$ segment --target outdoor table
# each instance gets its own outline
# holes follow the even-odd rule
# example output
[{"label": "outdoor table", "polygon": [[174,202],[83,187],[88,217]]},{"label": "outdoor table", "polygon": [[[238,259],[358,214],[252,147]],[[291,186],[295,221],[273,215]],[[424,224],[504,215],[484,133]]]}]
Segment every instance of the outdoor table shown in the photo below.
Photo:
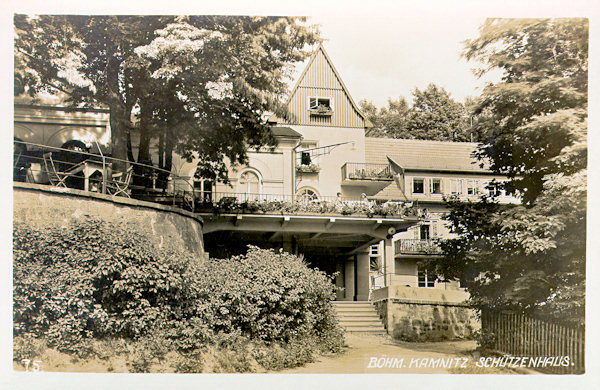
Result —
[{"label": "outdoor table", "polygon": [[[90,158],[91,159],[84,160],[79,167],[72,171],[72,173],[82,172],[84,175],[84,191],[90,191],[90,184],[91,178],[94,173],[99,172],[104,180],[106,176],[105,173],[105,169],[108,166],[99,160]],[[104,194],[104,187],[102,191]]]}]

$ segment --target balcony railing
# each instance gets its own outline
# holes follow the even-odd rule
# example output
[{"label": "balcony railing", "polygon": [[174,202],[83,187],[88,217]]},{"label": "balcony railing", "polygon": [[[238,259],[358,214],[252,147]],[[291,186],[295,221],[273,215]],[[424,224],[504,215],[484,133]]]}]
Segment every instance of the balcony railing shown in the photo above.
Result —
[{"label": "balcony railing", "polygon": [[348,162],[343,165],[341,169],[342,171],[342,180],[357,180],[380,181],[389,181],[393,179],[393,176],[389,165],[385,164],[354,163],[353,163]]},{"label": "balcony railing", "polygon": [[377,216],[404,217],[408,216],[419,217],[419,211],[414,205],[410,205],[403,202],[391,202],[379,203],[362,198],[332,197],[326,197],[312,198],[275,194],[242,193],[226,192],[197,192],[196,197],[196,210],[201,211],[271,214],[294,214],[299,213],[322,214],[357,215],[371,217]]},{"label": "balcony railing", "polygon": [[405,239],[400,239],[395,242],[395,254],[441,254],[442,252],[436,240]]}]

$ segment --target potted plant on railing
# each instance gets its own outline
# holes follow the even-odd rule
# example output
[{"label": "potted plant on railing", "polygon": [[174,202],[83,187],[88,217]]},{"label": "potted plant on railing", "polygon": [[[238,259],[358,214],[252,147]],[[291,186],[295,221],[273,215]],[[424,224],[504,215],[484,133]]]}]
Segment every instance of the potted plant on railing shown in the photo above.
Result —
[{"label": "potted plant on railing", "polygon": [[319,106],[310,110],[311,114],[314,115],[327,116],[331,116],[333,112],[333,110],[328,106],[321,104],[319,104]]},{"label": "potted plant on railing", "polygon": [[319,172],[321,168],[317,165],[313,163],[311,163],[307,165],[300,165],[296,166],[297,173],[298,172],[303,173],[317,173]]},{"label": "potted plant on railing", "polygon": [[352,179],[365,179],[367,176],[367,174],[365,170],[363,169],[358,169],[360,170],[356,170],[350,173],[349,174],[349,178]]}]

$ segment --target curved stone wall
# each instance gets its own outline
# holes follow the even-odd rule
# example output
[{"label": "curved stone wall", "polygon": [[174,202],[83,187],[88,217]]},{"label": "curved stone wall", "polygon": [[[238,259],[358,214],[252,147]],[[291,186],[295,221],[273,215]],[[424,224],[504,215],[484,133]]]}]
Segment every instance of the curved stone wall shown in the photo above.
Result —
[{"label": "curved stone wall", "polygon": [[33,225],[47,226],[49,224],[65,225],[75,220],[92,217],[110,222],[132,222],[151,228],[153,239],[159,245],[183,250],[201,257],[207,257],[204,248],[202,228],[203,222],[201,218],[189,212],[175,208],[127,198],[93,193],[84,191],[46,186],[26,183],[14,183],[13,192],[13,220]]}]

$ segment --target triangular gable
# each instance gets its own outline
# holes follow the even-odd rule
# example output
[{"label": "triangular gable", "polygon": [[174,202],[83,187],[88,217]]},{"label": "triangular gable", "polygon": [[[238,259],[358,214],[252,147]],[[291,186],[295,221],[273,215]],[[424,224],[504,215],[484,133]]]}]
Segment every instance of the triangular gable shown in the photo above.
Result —
[{"label": "triangular gable", "polygon": [[[372,126],[353,100],[335,67],[321,44],[320,44],[311,57],[291,92],[286,104],[290,114],[290,119],[285,123],[302,125],[349,127],[363,128]],[[309,110],[309,101],[310,97],[327,98],[331,99],[332,112],[325,115],[316,114]]]}]

